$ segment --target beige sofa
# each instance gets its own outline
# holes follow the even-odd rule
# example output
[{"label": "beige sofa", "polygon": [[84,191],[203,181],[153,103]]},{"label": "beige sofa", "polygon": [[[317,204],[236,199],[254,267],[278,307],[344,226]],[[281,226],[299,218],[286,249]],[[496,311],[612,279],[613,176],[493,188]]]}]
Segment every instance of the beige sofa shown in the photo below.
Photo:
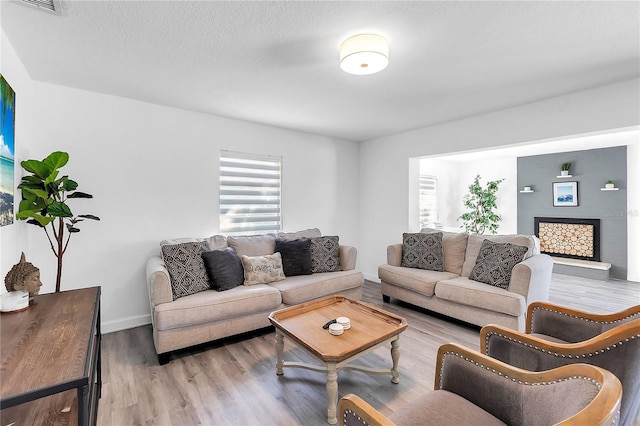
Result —
[{"label": "beige sofa", "polygon": [[[544,254],[539,254],[535,237],[523,235],[485,235],[443,232],[442,243],[444,255],[444,271],[440,272],[401,266],[403,244],[394,244],[387,247],[387,263],[378,267],[378,275],[381,281],[381,290],[384,302],[389,302],[391,297],[462,321],[480,326],[491,324],[499,324],[520,331],[524,331],[527,307],[531,302],[548,300],[553,264],[551,257]],[[469,279],[470,274],[475,265],[484,239],[499,243],[512,243],[529,248],[523,261],[514,266],[507,290],[502,288]],[[439,232],[432,229],[425,229],[420,232]]]},{"label": "beige sofa", "polygon": [[[161,365],[169,361],[171,351],[270,326],[268,315],[274,310],[337,293],[361,299],[364,280],[362,273],[355,270],[357,255],[356,247],[339,245],[339,262],[342,270],[287,277],[282,281],[247,286],[243,285],[224,291],[207,290],[181,297],[174,300],[169,273],[161,255],[151,257],[146,263],[146,273],[149,295],[154,344]],[[259,236],[261,247],[251,247],[257,236],[233,238],[239,255],[247,251],[253,254],[274,254],[275,234]],[[227,237],[218,235],[201,241],[207,241],[209,248],[219,250],[228,246]],[[280,234],[281,238],[293,239],[302,233]],[[263,247],[265,239],[272,242],[267,250]]]}]

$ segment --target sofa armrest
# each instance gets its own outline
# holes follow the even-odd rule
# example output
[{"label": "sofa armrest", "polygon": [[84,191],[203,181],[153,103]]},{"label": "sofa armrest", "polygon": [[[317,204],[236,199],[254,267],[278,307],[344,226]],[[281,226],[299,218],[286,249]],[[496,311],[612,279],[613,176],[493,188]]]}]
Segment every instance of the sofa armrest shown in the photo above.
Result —
[{"label": "sofa armrest", "polygon": [[341,268],[344,271],[350,270],[354,270],[356,266],[357,258],[357,250],[354,246],[339,245],[339,260]]},{"label": "sofa armrest", "polygon": [[402,262],[402,244],[392,244],[387,247],[387,263],[392,266],[401,266]]},{"label": "sofa armrest", "polygon": [[173,301],[173,298],[169,274],[164,264],[163,259],[159,256],[154,256],[149,258],[146,265],[146,276],[149,294],[149,298],[152,310],[153,312],[153,307],[163,303],[168,303]]},{"label": "sofa armrest", "polygon": [[357,395],[353,394],[348,394],[339,400],[338,411],[338,416],[341,426],[392,426],[395,424],[386,417]]},{"label": "sofa armrest", "polygon": [[553,266],[553,259],[548,255],[542,254],[532,256],[517,264],[513,269],[508,290],[519,294],[525,297],[527,305],[536,301],[546,301],[548,298],[551,281]]}]

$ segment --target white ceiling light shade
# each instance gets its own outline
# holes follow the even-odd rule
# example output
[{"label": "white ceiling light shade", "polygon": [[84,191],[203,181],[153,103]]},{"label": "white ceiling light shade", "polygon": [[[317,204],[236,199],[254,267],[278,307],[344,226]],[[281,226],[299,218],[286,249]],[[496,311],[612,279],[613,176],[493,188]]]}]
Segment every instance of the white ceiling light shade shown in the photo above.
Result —
[{"label": "white ceiling light shade", "polygon": [[389,60],[389,52],[388,41],[384,37],[374,34],[361,34],[350,37],[343,41],[340,47],[340,65],[342,70],[348,73],[358,75],[364,75],[373,74],[383,70],[387,67]]}]

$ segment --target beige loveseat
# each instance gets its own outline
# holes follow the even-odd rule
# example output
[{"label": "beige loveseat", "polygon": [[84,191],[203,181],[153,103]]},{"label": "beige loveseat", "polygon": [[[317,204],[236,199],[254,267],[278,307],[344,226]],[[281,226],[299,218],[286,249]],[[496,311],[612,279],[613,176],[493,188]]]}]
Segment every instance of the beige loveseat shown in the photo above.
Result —
[{"label": "beige loveseat", "polygon": [[[525,318],[528,304],[535,301],[547,301],[553,266],[553,262],[550,256],[539,253],[534,237],[523,235],[485,235],[443,232],[442,239],[442,246],[444,254],[444,271],[437,271],[412,268],[402,266],[403,244],[394,244],[387,247],[387,264],[379,265],[378,274],[381,281],[381,290],[384,302],[389,302],[392,297],[429,310],[479,326],[498,324],[520,331],[525,331]],[[513,267],[507,289],[472,280],[469,277],[476,263],[482,244],[485,239],[498,243],[509,243],[528,247],[524,259]],[[423,233],[440,232],[432,229],[422,229]]]},{"label": "beige loveseat", "polygon": [[[357,255],[356,247],[339,245],[339,271],[317,273],[287,277],[283,280],[266,284],[242,285],[223,291],[209,289],[177,298],[173,295],[170,275],[161,255],[151,257],[146,263],[146,273],[149,295],[154,344],[161,365],[169,361],[171,351],[270,326],[268,315],[274,310],[337,293],[361,299],[364,280],[362,273],[355,270]],[[314,229],[293,233],[267,234],[258,236],[228,237],[217,235],[209,238],[189,241],[205,241],[210,250],[223,250],[231,244],[240,256],[244,254],[251,256],[274,254],[276,238],[294,239],[320,235],[320,231]],[[164,241],[160,244],[180,243],[187,240]]]}]

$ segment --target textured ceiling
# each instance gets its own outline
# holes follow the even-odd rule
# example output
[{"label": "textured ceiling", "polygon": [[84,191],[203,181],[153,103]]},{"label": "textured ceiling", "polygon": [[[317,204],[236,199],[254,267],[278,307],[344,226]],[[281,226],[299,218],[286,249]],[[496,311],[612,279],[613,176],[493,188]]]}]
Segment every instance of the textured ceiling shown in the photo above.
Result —
[{"label": "textured ceiling", "polygon": [[[263,1],[259,2],[131,1],[62,1],[62,16],[56,16],[10,1],[0,1],[2,27],[32,79],[165,105],[347,139],[361,141],[535,101],[632,78],[640,75],[640,1],[504,2],[409,2]],[[342,39],[360,32],[377,32],[390,39],[390,65],[381,73],[368,76],[353,76],[340,71],[337,50]]]}]

